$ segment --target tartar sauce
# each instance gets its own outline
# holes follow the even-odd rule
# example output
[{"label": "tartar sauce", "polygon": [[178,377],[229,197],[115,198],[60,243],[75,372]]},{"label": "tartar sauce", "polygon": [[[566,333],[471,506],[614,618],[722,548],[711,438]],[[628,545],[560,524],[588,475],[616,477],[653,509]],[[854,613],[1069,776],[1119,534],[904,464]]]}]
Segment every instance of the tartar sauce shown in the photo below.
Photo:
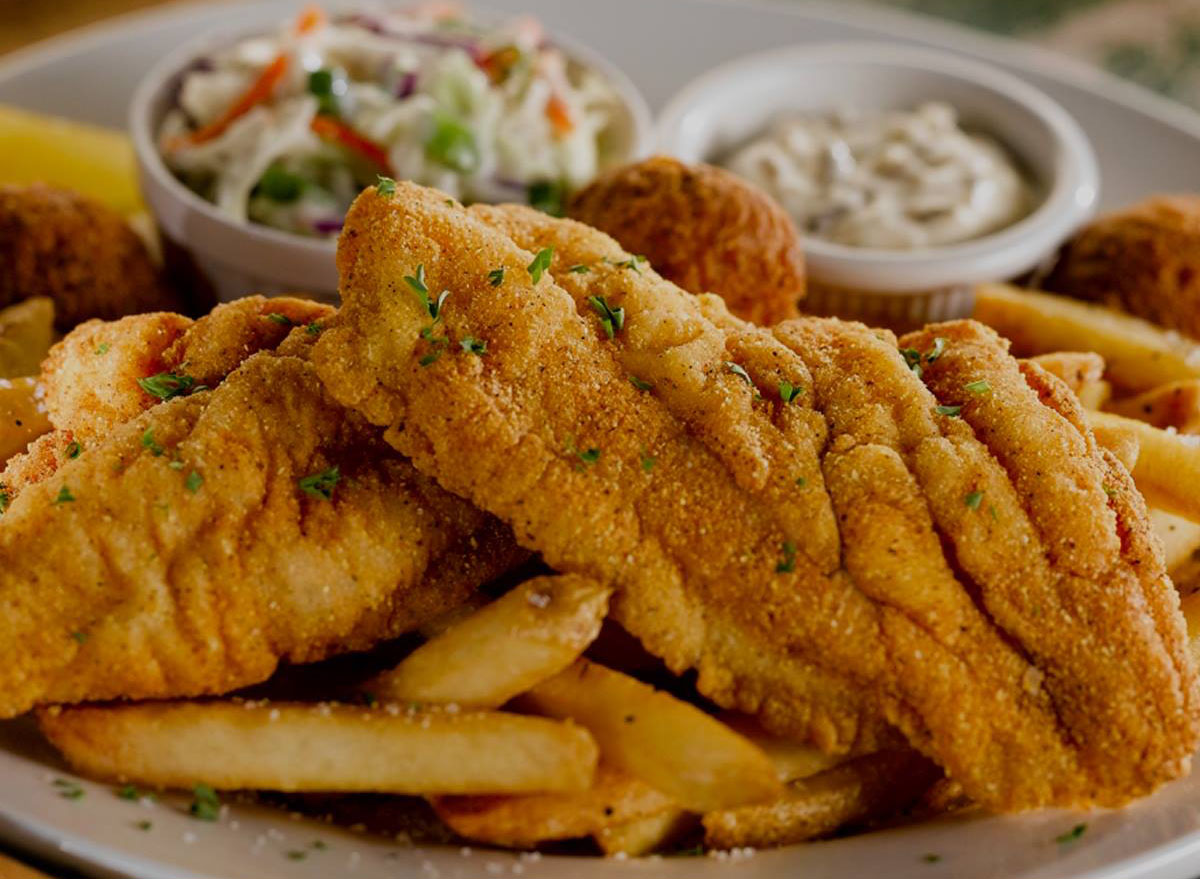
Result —
[{"label": "tartar sauce", "polygon": [[849,246],[894,249],[913,249],[965,241],[1010,225],[1029,211],[1032,192],[1009,154],[993,138],[961,129],[953,106],[931,101],[912,110],[864,111],[840,110],[830,114],[793,116],[779,120],[767,133],[738,150],[725,163],[728,168],[772,193],[808,235]]}]

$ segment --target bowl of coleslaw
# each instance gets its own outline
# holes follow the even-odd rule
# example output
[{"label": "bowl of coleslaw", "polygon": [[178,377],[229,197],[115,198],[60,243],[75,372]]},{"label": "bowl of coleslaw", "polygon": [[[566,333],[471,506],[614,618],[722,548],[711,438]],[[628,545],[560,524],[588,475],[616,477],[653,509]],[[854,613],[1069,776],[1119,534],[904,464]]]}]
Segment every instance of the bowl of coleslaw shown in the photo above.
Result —
[{"label": "bowl of coleslaw", "polygon": [[604,170],[647,154],[653,137],[649,107],[634,85],[605,59],[557,35],[549,37],[531,16],[508,18],[443,2],[403,8],[376,8],[331,16],[312,6],[270,32],[206,35],[164,58],[142,81],[131,104],[130,123],[145,196],[171,249],[189,258],[222,300],[257,293],[305,292],[323,299],[336,298],[335,245],[344,214],[357,193],[383,176],[407,179],[438,188],[462,203],[518,201],[558,215],[566,198]]}]

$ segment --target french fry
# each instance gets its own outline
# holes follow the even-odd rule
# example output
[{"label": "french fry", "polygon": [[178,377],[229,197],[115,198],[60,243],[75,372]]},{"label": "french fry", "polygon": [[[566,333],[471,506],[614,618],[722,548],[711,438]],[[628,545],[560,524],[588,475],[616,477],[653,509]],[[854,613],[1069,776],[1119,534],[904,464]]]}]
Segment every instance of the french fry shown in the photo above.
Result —
[{"label": "french fry", "polygon": [[941,773],[935,766],[915,752],[906,750],[881,752],[860,757],[807,779],[791,783],[782,797],[770,803],[708,813],[703,816],[706,846],[718,849],[786,845],[829,834],[846,824],[885,816],[917,800]]},{"label": "french fry", "polygon": [[469,839],[505,847],[530,848],[547,841],[579,838],[597,833],[607,826],[678,811],[667,797],[629,774],[601,763],[597,770],[594,784],[589,790],[577,793],[549,793],[514,796],[449,796],[432,798],[432,804],[439,817],[456,833]]},{"label": "french fry", "polygon": [[611,589],[586,578],[572,575],[538,577],[522,584],[422,645],[395,667],[362,685],[380,700],[438,704],[455,703],[464,707],[495,708],[570,665],[596,637],[606,612]]},{"label": "french fry", "polygon": [[54,303],[49,297],[33,297],[0,310],[0,377],[13,378],[39,375],[42,362],[54,341]]},{"label": "french fry", "polygon": [[1103,412],[1088,412],[1087,417],[1098,438],[1101,432],[1111,435],[1124,433],[1137,439],[1140,450],[1131,472],[1137,487],[1150,505],[1195,522],[1200,522],[1200,437],[1185,436],[1156,428],[1143,422]]},{"label": "french fry", "polygon": [[20,452],[24,451],[30,442],[49,431],[52,427],[44,408],[36,396],[37,379],[30,377],[10,379],[0,379],[0,463]]},{"label": "french fry", "polygon": [[1012,341],[1015,354],[1026,356],[1073,350],[1095,351],[1105,360],[1107,379],[1129,392],[1139,392],[1175,381],[1200,378],[1200,345],[1148,322],[1104,307],[1042,292],[1026,291],[1004,284],[981,284],[976,289],[975,319],[987,324]]},{"label": "french fry", "polygon": [[1103,377],[1105,364],[1103,358],[1094,352],[1072,351],[1058,351],[1033,356],[1028,359],[1062,380],[1078,395],[1081,389],[1091,383],[1100,381]]},{"label": "french fry", "polygon": [[605,827],[593,835],[593,839],[606,856],[619,856],[640,857],[657,851],[672,843],[694,828],[699,821],[699,816],[677,808],[672,808],[661,813]]},{"label": "french fry", "polygon": [[1200,546],[1200,524],[1159,509],[1150,509],[1150,520],[1153,529],[1163,544],[1167,570],[1172,571],[1193,558]]},{"label": "french fry", "polygon": [[829,755],[808,744],[774,736],[764,730],[751,716],[734,712],[725,712],[718,717],[721,721],[760,748],[775,768],[780,782],[788,782],[812,776],[829,769],[847,760],[847,755]]},{"label": "french fry", "polygon": [[426,795],[457,793],[526,793],[544,791],[581,791],[590,788],[597,760],[597,746],[587,731],[569,723],[498,712],[455,713],[436,711],[411,713],[340,705],[224,701],[216,702],[171,702],[50,709],[38,714],[42,731],[71,764],[86,775],[159,787],[187,788],[202,782],[219,789],[258,789],[289,792],[312,791],[372,792]]},{"label": "french fry", "polygon": [[1109,403],[1105,408],[1112,413],[1146,422],[1158,428],[1173,428],[1180,433],[1191,434],[1200,433],[1200,380],[1187,380],[1163,385],[1138,395]]},{"label": "french fry", "polygon": [[774,767],[760,748],[696,707],[623,674],[581,659],[559,674],[537,685],[515,702],[525,710],[555,718],[572,718],[593,732],[605,760],[666,794],[682,808],[700,812],[769,800],[782,790]]},{"label": "french fry", "polygon": [[1200,591],[1195,591],[1181,599],[1180,607],[1186,622],[1189,645],[1193,657],[1200,663]]},{"label": "french fry", "polygon": [[1098,421],[1090,421],[1090,426],[1098,444],[1109,451],[1131,472],[1135,469],[1141,450],[1141,441],[1137,433],[1120,423],[1102,423]]},{"label": "french fry", "polygon": [[1087,382],[1081,386],[1077,393],[1077,397],[1084,408],[1095,410],[1103,409],[1113,397],[1113,389],[1111,383],[1105,380],[1100,380],[1092,382]]}]

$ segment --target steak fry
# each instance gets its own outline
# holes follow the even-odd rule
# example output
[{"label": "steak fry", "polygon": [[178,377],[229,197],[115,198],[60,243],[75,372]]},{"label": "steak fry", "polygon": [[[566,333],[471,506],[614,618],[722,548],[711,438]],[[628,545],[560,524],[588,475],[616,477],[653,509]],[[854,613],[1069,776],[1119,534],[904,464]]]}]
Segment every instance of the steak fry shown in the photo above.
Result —
[{"label": "steak fry", "polygon": [[116,428],[40,482],[27,486],[0,518],[0,642],[10,646],[0,677],[0,717],[14,716],[37,704],[222,693],[266,679],[280,661],[307,662],[395,637],[463,601],[477,585],[501,573],[522,557],[500,523],[444,492],[381,442],[376,431],[337,405],[326,395],[308,363],[264,353],[252,357],[214,390],[166,402]]},{"label": "steak fry", "polygon": [[[1063,561],[1038,555],[1037,532],[1016,515],[1026,488],[995,462],[991,450],[923,385],[889,337],[835,321],[789,321],[770,333],[736,321],[714,297],[689,297],[594,230],[518,208],[457,208],[432,191],[401,183],[390,200],[368,190],[353,207],[338,247],[344,307],[313,349],[313,362],[335,398],[388,429],[385,438],[448,488],[512,524],[517,537],[555,567],[615,584],[617,619],[676,672],[696,667],[700,692],[722,705],[758,714],[772,730],[811,738],[829,750],[846,751],[879,734],[886,718],[985,805],[997,809],[1124,802],[1183,772],[1195,743],[1193,667],[1183,657],[1182,629],[1154,622],[1179,618],[1155,584],[1156,552],[1124,551],[1117,531],[1145,527],[1144,511],[1128,510],[1130,524],[1120,527],[1101,486],[1108,466],[1085,431],[1029,393],[1007,415],[1011,420],[1055,420],[1077,440],[1054,450],[1063,467],[1093,479],[1075,513],[1117,550],[1086,572],[1091,589],[1064,613],[1124,623],[1091,630],[1092,649],[1111,658],[1136,653],[1142,682],[1077,664],[1053,679],[1025,640],[1060,638],[1056,625],[1023,607],[1024,630],[997,622],[991,605],[1017,600],[1018,583],[965,569],[962,557],[978,553],[985,569],[999,549],[987,546],[991,516],[975,492],[994,497],[1025,563],[1054,581]],[[1122,749],[1107,751],[1107,768],[1086,736],[1119,716]],[[1114,702],[1156,706],[1143,714],[1107,711],[1083,694],[1110,685]],[[1016,366],[1001,349],[997,378]],[[1106,594],[1102,586],[1113,575],[1126,586]]]}]

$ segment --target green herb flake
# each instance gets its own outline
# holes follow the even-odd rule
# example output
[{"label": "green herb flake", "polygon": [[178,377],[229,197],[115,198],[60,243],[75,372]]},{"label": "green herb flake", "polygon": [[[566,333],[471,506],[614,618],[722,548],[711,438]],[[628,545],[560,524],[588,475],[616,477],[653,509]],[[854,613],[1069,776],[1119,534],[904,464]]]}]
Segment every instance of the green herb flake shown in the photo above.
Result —
[{"label": "green herb flake", "polygon": [[912,348],[903,348],[898,350],[909,369],[919,378],[922,373],[921,356],[920,352]]},{"label": "green herb flake", "polygon": [[630,383],[638,390],[645,392],[653,390],[654,386],[653,384],[634,375],[630,375],[629,378]]},{"label": "green herb flake", "polygon": [[976,490],[969,493],[964,496],[964,503],[966,507],[974,511],[980,508],[984,493],[980,490]]},{"label": "green herb flake", "polygon": [[164,454],[164,448],[155,441],[152,428],[148,428],[143,434],[141,438],[141,444],[143,448],[151,452],[153,456],[158,457]]},{"label": "green herb flake", "polygon": [[463,351],[477,356],[482,357],[487,353],[487,341],[468,336],[460,340],[460,345]]},{"label": "green herb flake", "polygon": [[211,786],[204,784],[197,784],[193,789],[193,800],[189,807],[189,814],[198,820],[215,821],[219,818],[221,804],[218,795]]},{"label": "green herb flake", "polygon": [[929,353],[926,354],[925,359],[926,363],[932,363],[941,357],[947,346],[947,338],[940,337],[935,337],[932,348]]},{"label": "green herb flake", "polygon": [[295,326],[294,321],[286,315],[278,312],[265,314],[266,319],[278,324],[289,327]]},{"label": "green herb flake", "polygon": [[80,631],[72,632],[71,638],[81,645],[87,642],[88,638],[87,633]]},{"label": "green herb flake", "polygon": [[958,417],[960,414],[963,407],[962,405],[939,405],[935,408],[935,412],[939,415],[950,417]]},{"label": "green herb flake", "polygon": [[1059,844],[1067,844],[1075,841],[1082,837],[1086,831],[1088,826],[1086,823],[1075,824],[1069,831],[1055,837],[1055,842]]},{"label": "green herb flake", "polygon": [[204,479],[202,475],[193,469],[185,479],[185,489],[194,495],[201,488],[204,483]]},{"label": "green herb flake", "polygon": [[979,380],[970,382],[964,385],[965,390],[973,394],[982,395],[989,393],[992,389],[990,383],[984,378]]},{"label": "green herb flake", "polygon": [[612,307],[603,296],[589,296],[588,302],[600,318],[600,323],[608,339],[613,339],[617,333],[623,329],[625,318],[625,311],[623,307]]},{"label": "green herb flake", "polygon": [[943,858],[941,856],[935,853],[927,853],[922,858],[923,862],[931,864],[940,862]]},{"label": "green herb flake", "polygon": [[785,405],[792,403],[798,397],[804,393],[804,389],[787,381],[781,381],[779,384],[779,394],[782,401]]},{"label": "green herb flake", "polygon": [[782,557],[775,567],[776,573],[790,573],[794,571],[797,552],[795,544],[790,541],[786,541],[781,545]]},{"label": "green herb flake", "polygon": [[313,322],[306,325],[305,330],[308,335],[313,336],[317,336],[325,329],[318,322]]},{"label": "green herb flake", "polygon": [[297,486],[304,492],[314,498],[328,501],[332,499],[334,490],[340,480],[340,469],[335,466],[324,471],[300,478]]},{"label": "green herb flake", "polygon": [[539,283],[543,275],[549,268],[551,264],[553,256],[553,247],[547,247],[540,250],[528,266],[527,270],[533,283],[535,284]]},{"label": "green herb flake", "polygon": [[490,285],[493,287],[498,287],[503,283],[505,275],[505,268],[501,267],[489,272],[487,277]]},{"label": "green herb flake", "polygon": [[807,485],[807,481],[806,477],[801,476],[796,478],[795,483],[796,487],[804,487]]},{"label": "green herb flake", "polygon": [[576,451],[576,457],[586,466],[590,466],[594,464],[599,460],[601,453],[599,448],[593,447],[583,451]]},{"label": "green herb flake", "polygon": [[177,459],[169,462],[168,466],[174,470],[182,470],[185,466],[183,461]]},{"label": "green herb flake", "polygon": [[179,375],[168,371],[152,376],[138,379],[137,383],[148,394],[162,401],[166,401],[185,394],[203,389],[196,386],[194,378],[184,375]]},{"label": "green herb flake", "polygon": [[741,365],[731,361],[727,361],[723,363],[726,371],[735,375],[744,380],[748,385],[752,385],[753,383],[747,371]]},{"label": "green herb flake", "polygon": [[134,826],[138,829],[145,832],[151,830],[154,824],[149,820],[143,819],[135,822]]},{"label": "green herb flake", "polygon": [[568,270],[569,273],[581,274],[590,273],[591,270],[589,266],[584,264],[573,264]]},{"label": "green herb flake", "polygon": [[391,197],[395,195],[396,189],[396,181],[392,178],[380,175],[377,175],[376,192],[380,197]]},{"label": "green herb flake", "polygon": [[633,255],[627,260],[622,261],[615,263],[619,267],[626,268],[638,273],[640,273],[642,263],[648,262],[647,257],[640,255]]},{"label": "green herb flake", "polygon": [[313,841],[310,846],[312,849],[320,851],[326,850],[329,846],[324,841],[319,839]]},{"label": "green herb flake", "polygon": [[640,461],[643,472],[649,473],[653,470],[656,464],[656,458],[648,453],[644,448],[641,453]]},{"label": "green herb flake", "polygon": [[565,183],[561,181],[537,181],[529,185],[527,192],[527,199],[530,206],[538,210],[555,217],[564,217],[567,192]]},{"label": "green herb flake", "polygon": [[77,499],[72,493],[68,486],[63,485],[52,504],[58,505],[73,502]]},{"label": "green herb flake", "polygon": [[301,850],[291,850],[286,853],[287,859],[294,861],[300,861],[306,859],[308,852]]},{"label": "green herb flake", "polygon": [[2,486],[0,486],[0,515],[7,511],[11,503],[11,496],[7,490]]},{"label": "green herb flake", "polygon": [[116,795],[121,799],[133,801],[140,799],[140,794],[136,786],[131,784],[127,784],[116,790]]},{"label": "green herb flake", "polygon": [[61,778],[56,778],[53,782],[53,786],[58,789],[59,796],[65,799],[74,800],[80,800],[85,794],[85,789],[77,782],[72,780]]},{"label": "green herb flake", "polygon": [[107,353],[110,348],[110,344],[106,342],[102,342],[96,347],[95,352],[98,355],[103,355]]},{"label": "green herb flake", "polygon": [[65,448],[65,454],[67,458],[74,459],[78,457],[82,450],[81,444],[77,441],[71,441]]}]

